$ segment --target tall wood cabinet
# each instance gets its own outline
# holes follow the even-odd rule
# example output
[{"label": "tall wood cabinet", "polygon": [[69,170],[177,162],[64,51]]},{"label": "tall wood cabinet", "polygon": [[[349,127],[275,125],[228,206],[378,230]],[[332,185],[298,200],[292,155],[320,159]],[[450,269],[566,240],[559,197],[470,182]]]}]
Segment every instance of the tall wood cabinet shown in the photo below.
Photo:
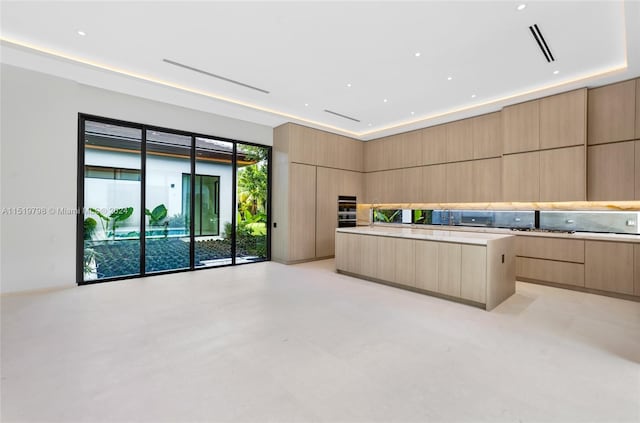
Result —
[{"label": "tall wood cabinet", "polygon": [[272,202],[272,259],[287,263],[310,260],[334,255],[334,235],[337,224],[337,195],[356,195],[362,202],[363,190],[363,181],[362,170],[364,153],[363,142],[299,125],[288,123],[275,128],[274,132]]},{"label": "tall wood cabinet", "polygon": [[640,132],[637,127],[636,110],[637,80],[630,80],[589,90],[588,107],[588,144],[593,145],[618,141],[631,140],[635,137],[640,137]]}]

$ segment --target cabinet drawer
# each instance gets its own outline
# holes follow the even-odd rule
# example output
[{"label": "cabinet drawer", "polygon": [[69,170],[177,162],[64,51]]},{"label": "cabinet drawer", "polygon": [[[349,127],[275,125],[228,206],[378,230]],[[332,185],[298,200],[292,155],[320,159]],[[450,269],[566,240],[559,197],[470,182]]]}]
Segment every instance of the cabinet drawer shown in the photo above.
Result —
[{"label": "cabinet drawer", "polygon": [[577,263],[573,263],[521,257],[516,257],[516,278],[526,278],[541,281],[585,287],[585,279],[584,264]]},{"label": "cabinet drawer", "polygon": [[579,263],[584,263],[584,240],[578,240],[548,238],[522,235],[516,237],[516,255],[522,257],[546,259]]}]

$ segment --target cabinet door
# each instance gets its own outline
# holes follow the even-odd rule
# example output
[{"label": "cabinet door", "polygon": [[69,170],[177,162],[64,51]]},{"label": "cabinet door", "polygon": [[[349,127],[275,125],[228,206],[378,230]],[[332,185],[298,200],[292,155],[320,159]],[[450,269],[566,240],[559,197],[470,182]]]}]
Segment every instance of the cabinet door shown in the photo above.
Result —
[{"label": "cabinet door", "polygon": [[460,297],[461,281],[461,245],[457,244],[443,243],[438,243],[438,288],[437,292],[451,296]]},{"label": "cabinet door", "polygon": [[640,244],[634,244],[634,295],[640,296]]},{"label": "cabinet door", "polygon": [[427,165],[433,164],[446,163],[447,148],[446,141],[447,143],[446,128],[445,124],[432,127],[426,128],[421,131],[422,143],[422,153],[423,155],[422,164]]},{"label": "cabinet door", "polygon": [[412,167],[401,170],[402,178],[402,186],[400,190],[403,196],[401,202],[405,203],[410,202],[418,203],[423,201],[422,198],[422,167]]},{"label": "cabinet door", "polygon": [[395,239],[390,237],[378,236],[377,239],[377,271],[376,278],[386,281],[393,282],[395,279],[395,258],[396,260],[395,251]]},{"label": "cabinet door", "polygon": [[313,165],[317,165],[318,146],[324,143],[324,141],[320,136],[321,132],[304,126],[294,124],[290,124],[289,131],[289,160],[294,163],[300,163]]},{"label": "cabinet door", "polygon": [[540,201],[582,201],[586,200],[586,165],[585,146],[571,147],[542,151],[540,153]]},{"label": "cabinet door", "polygon": [[634,165],[635,171],[635,185],[634,183],[635,191],[635,200],[640,200],[640,141],[635,141],[635,167]]},{"label": "cabinet door", "polygon": [[634,290],[634,245],[627,243],[592,241],[585,241],[585,286],[589,288],[626,294],[633,294]]},{"label": "cabinet door", "polygon": [[344,271],[352,272],[351,268],[352,268],[350,260],[350,254],[356,250],[350,248],[349,243],[349,237],[355,236],[354,235],[342,233],[336,233],[335,240],[335,261],[336,269]]},{"label": "cabinet door", "polygon": [[584,263],[585,252],[584,240],[580,240],[556,238],[548,238],[536,236],[521,235],[516,237],[516,256],[545,259],[570,262]]},{"label": "cabinet door", "polygon": [[395,277],[394,282],[399,284],[413,287],[416,285],[415,278],[415,241],[410,239],[406,239],[394,238],[395,270]]},{"label": "cabinet door", "polygon": [[635,79],[636,85],[636,92],[635,113],[635,138],[640,138],[640,79]]},{"label": "cabinet door", "polygon": [[336,153],[337,161],[336,166],[340,169],[355,171],[360,172],[363,170],[364,142],[341,136],[337,138],[339,142]]},{"label": "cabinet door", "polygon": [[420,166],[422,163],[422,139],[420,131],[411,131],[400,135],[400,142],[399,146],[401,157],[400,168]]},{"label": "cabinet door", "polygon": [[480,116],[472,119],[473,133],[473,159],[501,157],[503,149],[502,140],[502,130],[501,111]]},{"label": "cabinet door", "polygon": [[579,145],[585,145],[586,141],[587,89],[577,90],[544,98],[540,100],[540,148],[543,149]]},{"label": "cabinet door", "polygon": [[487,248],[483,246],[461,245],[461,297],[468,300],[477,302],[482,304],[486,303],[486,252]]},{"label": "cabinet door", "polygon": [[636,107],[634,95],[636,88],[636,81],[632,80],[589,90],[588,97],[588,145],[617,141],[634,139],[634,126]]},{"label": "cabinet door", "polygon": [[386,172],[380,171],[365,174],[365,194],[366,202],[370,204],[379,204],[385,202],[383,189],[384,189],[385,180],[385,176]]},{"label": "cabinet door", "polygon": [[405,135],[401,134],[390,136],[385,138],[385,151],[387,162],[387,169],[398,169],[404,167],[403,162],[404,155],[403,148],[403,144],[404,136]]},{"label": "cabinet door", "polygon": [[367,172],[378,171],[382,169],[381,156],[382,158],[382,143],[378,140],[372,140],[364,142],[364,171]]},{"label": "cabinet door", "polygon": [[422,167],[421,190],[421,202],[443,203],[447,201],[446,172],[446,164],[439,164]]},{"label": "cabinet door", "polygon": [[502,161],[502,179],[503,201],[538,201],[540,196],[540,152],[531,152],[529,153],[512,154],[503,156]]},{"label": "cabinet door", "polygon": [[355,246],[355,250],[358,258],[358,270],[356,273],[367,277],[376,278],[378,274],[378,237],[374,236],[361,235],[357,235],[357,242]]},{"label": "cabinet door", "polygon": [[587,157],[587,200],[592,201],[632,201],[635,195],[634,184],[635,141],[589,146]]},{"label": "cabinet door", "polygon": [[292,163],[290,165],[290,186],[289,199],[290,217],[289,236],[290,240],[289,255],[289,260],[293,261],[311,259],[315,258],[316,206],[316,166]]},{"label": "cabinet door", "polygon": [[516,277],[535,280],[539,281],[584,287],[585,285],[585,265],[581,263],[574,263],[541,259],[522,257],[516,257]]},{"label": "cabinet door", "polygon": [[502,158],[494,158],[492,159],[476,160],[472,162],[473,173],[472,177],[473,191],[473,202],[497,202],[502,201]]},{"label": "cabinet door", "polygon": [[473,159],[473,132],[472,119],[466,119],[453,122],[445,125],[446,129],[447,145],[446,143],[447,152],[446,156],[447,162],[453,162]]},{"label": "cabinet door", "polygon": [[534,151],[539,149],[539,101],[532,101],[505,107],[502,111],[503,138],[504,154],[521,152]]},{"label": "cabinet door", "polygon": [[473,161],[466,161],[468,162],[446,163],[446,175],[447,202],[473,202]]},{"label": "cabinet door", "polygon": [[326,257],[334,254],[334,236],[337,225],[337,207],[338,185],[340,181],[339,170],[322,167],[317,167],[316,204],[316,254],[317,257]]},{"label": "cabinet door", "polygon": [[439,262],[438,243],[429,241],[415,241],[415,286],[418,288],[434,292],[438,292],[438,270]]}]

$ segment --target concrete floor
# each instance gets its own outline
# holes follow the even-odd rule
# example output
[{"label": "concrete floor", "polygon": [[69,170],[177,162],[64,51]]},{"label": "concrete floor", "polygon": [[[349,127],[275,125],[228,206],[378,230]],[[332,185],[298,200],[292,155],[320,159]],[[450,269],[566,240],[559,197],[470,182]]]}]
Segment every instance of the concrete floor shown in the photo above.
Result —
[{"label": "concrete floor", "polygon": [[490,312],[333,273],[333,260],[290,266],[269,262],[38,293],[2,296],[2,342],[1,421],[77,422],[128,421],[313,422],[317,421],[508,422],[640,422],[640,304],[632,302],[518,282],[517,294]]}]

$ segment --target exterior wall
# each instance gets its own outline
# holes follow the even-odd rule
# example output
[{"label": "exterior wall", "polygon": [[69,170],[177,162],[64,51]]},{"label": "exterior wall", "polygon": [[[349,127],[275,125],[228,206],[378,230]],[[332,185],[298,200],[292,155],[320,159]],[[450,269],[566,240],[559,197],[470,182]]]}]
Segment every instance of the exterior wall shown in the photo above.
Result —
[{"label": "exterior wall", "polygon": [[[273,133],[270,127],[224,117],[79,84],[73,81],[3,64],[0,70],[1,87],[0,118],[2,123],[0,131],[0,206],[4,213],[0,213],[0,292],[4,293],[65,286],[75,286],[76,225],[77,153],[78,112],[141,123],[271,145]],[[33,207],[38,214],[24,214],[27,207]]]}]

